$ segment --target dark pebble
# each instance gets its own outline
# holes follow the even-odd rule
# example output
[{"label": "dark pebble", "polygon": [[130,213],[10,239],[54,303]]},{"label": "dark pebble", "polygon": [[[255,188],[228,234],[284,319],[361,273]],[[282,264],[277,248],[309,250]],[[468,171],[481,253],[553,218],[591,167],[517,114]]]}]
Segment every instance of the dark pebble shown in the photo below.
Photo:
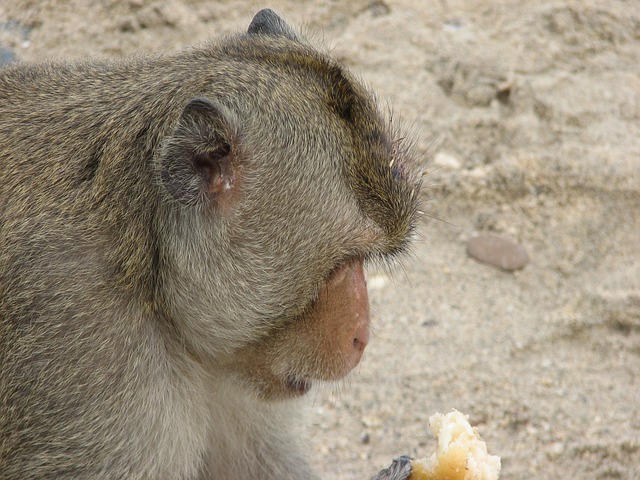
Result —
[{"label": "dark pebble", "polygon": [[467,252],[469,256],[481,262],[510,272],[524,268],[529,261],[529,257],[524,247],[512,240],[499,236],[491,234],[481,234],[467,241]]},{"label": "dark pebble", "polygon": [[15,56],[14,52],[4,47],[0,46],[0,67],[1,67],[14,61],[15,60]]}]

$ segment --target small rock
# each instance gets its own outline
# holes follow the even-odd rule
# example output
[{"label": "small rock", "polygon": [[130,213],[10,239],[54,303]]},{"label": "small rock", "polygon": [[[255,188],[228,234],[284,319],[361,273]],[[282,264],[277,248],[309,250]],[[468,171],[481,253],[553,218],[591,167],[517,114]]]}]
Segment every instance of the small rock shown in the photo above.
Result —
[{"label": "small rock", "polygon": [[465,98],[468,104],[472,106],[478,106],[485,107],[490,105],[491,101],[495,96],[495,89],[491,85],[485,84],[478,84],[469,87],[465,93]]},{"label": "small rock", "polygon": [[124,18],[119,22],[118,27],[119,31],[125,33],[129,33],[134,32],[140,29],[140,25],[137,20],[134,16],[129,16]]},{"label": "small rock", "polygon": [[558,457],[563,454],[563,453],[565,449],[564,444],[561,442],[553,442],[549,447],[548,451],[548,455],[553,458]]},{"label": "small rock", "polygon": [[444,152],[438,152],[435,156],[433,160],[433,164],[438,167],[442,167],[447,168],[454,170],[460,169],[461,163],[456,157],[448,153]]},{"label": "small rock", "polygon": [[506,80],[498,84],[496,88],[496,97],[500,103],[505,104],[509,102],[510,95],[512,91],[514,83],[514,79],[511,74]]},{"label": "small rock", "polygon": [[363,432],[360,437],[360,439],[361,443],[366,445],[370,443],[370,434],[367,432]]},{"label": "small rock", "polygon": [[369,289],[380,289],[386,286],[387,282],[387,277],[380,275],[372,275],[367,278],[367,285]]},{"label": "small rock", "polygon": [[15,59],[15,55],[13,51],[1,46],[0,47],[0,67],[1,67],[14,61]]},{"label": "small rock", "polygon": [[469,256],[479,261],[496,267],[509,272],[524,268],[529,261],[529,256],[523,246],[510,239],[491,234],[481,234],[467,241],[467,252]]},{"label": "small rock", "polygon": [[389,6],[382,0],[373,0],[369,2],[368,8],[373,16],[375,17],[389,14],[391,10]]},{"label": "small rock", "polygon": [[374,414],[366,414],[361,420],[363,425],[368,428],[376,428],[381,426],[382,424],[382,419]]}]

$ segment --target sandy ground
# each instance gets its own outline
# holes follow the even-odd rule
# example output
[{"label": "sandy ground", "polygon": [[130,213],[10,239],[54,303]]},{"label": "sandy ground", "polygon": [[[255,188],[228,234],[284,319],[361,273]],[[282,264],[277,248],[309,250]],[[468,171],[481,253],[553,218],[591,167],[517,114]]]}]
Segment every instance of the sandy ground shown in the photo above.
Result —
[{"label": "sandy ground", "polygon": [[[309,399],[310,454],[327,479],[364,479],[402,452],[423,457],[434,449],[426,430],[430,414],[455,408],[469,414],[493,452],[502,457],[504,479],[640,479],[640,5],[637,1],[377,0],[307,2],[274,0],[268,4],[296,25],[303,25],[375,89],[380,97],[409,128],[428,165],[423,222],[413,254],[395,275],[369,271],[375,332],[364,361],[347,382],[312,393]],[[74,0],[68,1],[4,0],[0,5],[0,60],[34,61],[48,57],[121,56],[135,52],[176,49],[213,36],[246,28],[254,12],[265,5],[256,2],[181,0]],[[465,242],[477,232],[493,232],[521,242],[532,260],[523,270],[511,274],[477,262],[465,254]]]}]

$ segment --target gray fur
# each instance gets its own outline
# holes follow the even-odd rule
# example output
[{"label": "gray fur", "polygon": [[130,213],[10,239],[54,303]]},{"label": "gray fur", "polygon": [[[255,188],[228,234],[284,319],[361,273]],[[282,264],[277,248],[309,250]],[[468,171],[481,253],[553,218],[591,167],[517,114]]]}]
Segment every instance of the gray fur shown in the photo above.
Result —
[{"label": "gray fur", "polygon": [[[419,184],[404,174],[411,162],[409,156],[395,157],[395,142],[368,94],[342,68],[307,45],[278,35],[244,34],[179,53],[109,62],[14,64],[0,71],[0,480],[54,478],[77,479],[314,479],[297,441],[291,434],[295,402],[265,398],[267,390],[248,370],[277,358],[281,368],[297,369],[316,378],[332,378],[340,368],[329,345],[314,358],[304,357],[297,333],[328,275],[349,258],[383,258],[403,251],[413,228]],[[254,26],[255,31],[279,31],[270,14],[263,13]],[[350,102],[348,115],[334,108]]]}]

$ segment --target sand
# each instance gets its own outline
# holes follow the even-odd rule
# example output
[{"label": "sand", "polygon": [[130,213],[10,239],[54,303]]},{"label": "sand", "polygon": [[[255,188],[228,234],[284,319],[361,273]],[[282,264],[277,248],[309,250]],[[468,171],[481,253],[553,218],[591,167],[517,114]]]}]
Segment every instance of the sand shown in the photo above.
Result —
[{"label": "sand", "polygon": [[[493,453],[502,457],[503,479],[639,479],[640,469],[640,3],[634,1],[372,0],[308,2],[272,0],[268,5],[313,34],[314,41],[327,46],[377,92],[381,101],[409,130],[428,168],[419,236],[412,254],[392,276],[374,267],[368,271],[375,332],[362,364],[345,382],[310,393],[307,419],[311,458],[327,479],[365,479],[400,454],[428,456],[436,446],[427,433],[429,415],[455,408],[469,415]],[[50,57],[118,57],[132,53],[172,50],[246,27],[253,13],[265,5],[254,2],[181,0],[67,1],[5,0],[0,5],[0,60],[34,61]],[[508,273],[468,257],[465,242],[477,233],[491,233],[510,238],[525,248],[531,260],[524,269]]]}]

